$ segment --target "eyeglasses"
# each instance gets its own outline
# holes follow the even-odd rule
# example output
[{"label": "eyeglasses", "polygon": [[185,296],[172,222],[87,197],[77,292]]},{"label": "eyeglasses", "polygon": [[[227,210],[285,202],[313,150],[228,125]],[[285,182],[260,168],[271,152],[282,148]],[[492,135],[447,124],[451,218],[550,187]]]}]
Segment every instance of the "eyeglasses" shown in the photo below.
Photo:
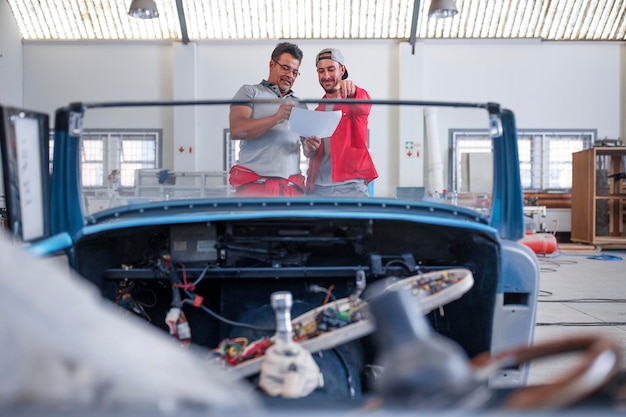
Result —
[{"label": "eyeglasses", "polygon": [[292,69],[290,66],[286,65],[280,63],[274,59],[271,60],[278,65],[283,71],[287,73],[291,72],[294,78],[300,75],[300,73],[298,69]]}]

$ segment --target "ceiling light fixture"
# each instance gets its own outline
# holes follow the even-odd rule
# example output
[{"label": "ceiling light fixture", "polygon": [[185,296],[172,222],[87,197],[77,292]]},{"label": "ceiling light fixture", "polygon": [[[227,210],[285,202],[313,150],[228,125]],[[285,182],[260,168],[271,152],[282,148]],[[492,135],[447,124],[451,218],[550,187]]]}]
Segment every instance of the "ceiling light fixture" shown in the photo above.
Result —
[{"label": "ceiling light fixture", "polygon": [[156,4],[154,0],[133,0],[129,9],[128,14],[132,17],[143,19],[148,19],[157,18],[159,15]]},{"label": "ceiling light fixture", "polygon": [[458,11],[455,0],[432,0],[431,4],[429,9],[428,16],[432,18],[443,18],[452,17],[456,15]]}]

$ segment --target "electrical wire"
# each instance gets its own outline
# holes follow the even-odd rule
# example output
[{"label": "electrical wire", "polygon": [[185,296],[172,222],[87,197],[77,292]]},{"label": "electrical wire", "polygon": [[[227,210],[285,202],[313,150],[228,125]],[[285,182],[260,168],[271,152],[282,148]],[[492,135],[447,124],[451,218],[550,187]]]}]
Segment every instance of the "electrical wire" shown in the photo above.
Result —
[{"label": "electrical wire", "polygon": [[[604,253],[600,253],[599,248],[594,251],[599,254],[596,255],[582,254],[564,253],[559,250],[554,256],[549,259],[554,259],[554,257],[567,256],[574,257],[584,257],[587,259],[601,260],[614,261],[620,261],[624,259],[620,256],[616,255],[612,255]],[[577,263],[574,261],[566,261],[564,262]]]},{"label": "electrical wire", "polygon": [[[138,292],[136,296],[135,297],[135,302],[138,304],[142,305],[142,307],[151,308],[156,306],[158,298],[155,291],[151,289],[142,288],[142,289],[137,290]],[[139,296],[144,293],[146,293],[151,295],[152,297],[152,301],[150,302],[142,300],[139,300]]]},{"label": "electrical wire", "polygon": [[[169,272],[169,278],[172,285],[172,299],[171,306],[181,308],[186,303],[200,308],[208,314],[218,320],[222,322],[233,326],[240,327],[263,332],[276,332],[275,327],[271,328],[257,326],[246,323],[238,322],[225,318],[207,307],[203,303],[197,304],[195,302],[197,295],[192,292],[195,287],[202,279],[208,270],[209,266],[204,269],[198,279],[192,283],[188,282],[187,277],[186,268],[184,264],[179,264],[182,271],[182,281],[180,278],[174,265]],[[183,300],[180,293],[181,288],[189,298]]]},{"label": "electrical wire", "polygon": [[539,258],[538,260],[540,264],[546,264],[553,265],[557,267],[564,265],[574,265],[578,264],[578,262],[573,260],[557,259],[559,257],[557,256],[549,258]]},{"label": "electrical wire", "polygon": [[626,299],[620,298],[584,298],[562,299],[541,299],[541,297],[549,297],[555,295],[551,291],[543,290],[539,290],[538,302],[551,303],[626,303]]},{"label": "electrical wire", "polygon": [[326,294],[330,296],[330,298],[334,301],[336,300],[336,296],[328,289],[316,284],[313,284],[308,287],[308,291],[315,292],[321,292]]},{"label": "electrical wire", "polygon": [[212,264],[207,264],[207,265],[203,270],[199,276],[193,283],[194,287],[198,285],[201,282],[208,271],[212,266]]},{"label": "electrical wire", "polygon": [[385,271],[391,266],[397,264],[405,268],[408,273],[412,273],[416,271],[406,262],[406,261],[398,259],[394,259],[389,261],[384,265],[384,269]]},{"label": "electrical wire", "polygon": [[555,322],[553,323],[536,323],[536,326],[552,326],[575,327],[592,327],[599,326],[597,327],[606,326],[612,327],[619,326],[626,326],[626,322]]},{"label": "electrical wire", "polygon": [[601,255],[596,255],[588,256],[587,259],[599,260],[614,261],[622,261],[623,259],[622,257],[615,255],[603,254],[599,254]]},{"label": "electrical wire", "polygon": [[350,398],[355,398],[356,394],[356,390],[354,386],[354,381],[350,369],[349,365],[346,359],[343,355],[336,347],[331,350],[336,354],[343,366],[345,370],[347,379]]},{"label": "electrical wire", "polygon": [[330,297],[335,286],[333,285],[335,284],[331,284],[328,289],[322,305],[326,305],[329,301]]},{"label": "electrical wire", "polygon": [[[258,326],[246,323],[234,321],[220,315],[207,307],[203,304],[200,304],[198,307],[216,319],[225,323],[236,327],[240,327],[263,332],[275,332],[277,328],[273,327],[273,328]],[[196,296],[188,290],[184,290],[189,298],[184,301],[191,304],[192,304]]]},{"label": "electrical wire", "polygon": [[562,254],[558,253],[548,257],[549,256],[538,257],[538,262],[540,267],[540,271],[545,273],[550,272],[556,272],[556,268],[557,268],[563,265],[575,265],[579,262],[572,260],[558,259]]},{"label": "electrical wire", "polygon": [[579,298],[577,299],[568,299],[546,300],[537,300],[540,302],[563,303],[626,303],[626,299],[599,298]]}]

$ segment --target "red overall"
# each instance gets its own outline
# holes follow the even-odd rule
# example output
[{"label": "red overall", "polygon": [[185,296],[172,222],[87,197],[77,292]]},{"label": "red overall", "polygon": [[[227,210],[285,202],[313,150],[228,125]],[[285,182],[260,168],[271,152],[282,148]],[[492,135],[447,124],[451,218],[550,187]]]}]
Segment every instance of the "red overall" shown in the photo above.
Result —
[{"label": "red overall", "polygon": [[234,165],[230,171],[229,182],[236,190],[236,195],[247,196],[299,196],[303,194],[304,190],[304,176],[301,174],[294,174],[287,179],[276,177],[261,177],[253,171],[239,165]]}]

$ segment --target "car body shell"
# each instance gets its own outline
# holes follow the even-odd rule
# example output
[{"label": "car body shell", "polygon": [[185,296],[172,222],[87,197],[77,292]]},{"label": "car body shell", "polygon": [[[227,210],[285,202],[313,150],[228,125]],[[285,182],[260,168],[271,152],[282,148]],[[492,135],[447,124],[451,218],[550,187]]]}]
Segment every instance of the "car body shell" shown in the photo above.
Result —
[{"label": "car body shell", "polygon": [[[308,293],[305,286],[334,287],[338,297],[348,297],[355,292],[355,275],[365,273],[368,283],[452,268],[467,268],[474,274],[474,287],[460,299],[428,314],[429,323],[437,332],[457,342],[469,356],[532,344],[538,292],[539,272],[536,256],[526,247],[516,242],[524,235],[523,204],[514,114],[494,103],[460,103],[372,101],[382,105],[465,107],[483,109],[492,132],[494,169],[493,193],[479,202],[481,211],[429,201],[416,201],[374,197],[362,199],[344,198],[210,198],[134,203],[86,215],[82,201],[80,179],[80,135],[84,114],[94,108],[116,107],[222,105],[230,101],[181,102],[73,103],[58,110],[55,117],[53,166],[45,199],[46,234],[26,242],[31,252],[39,256],[62,255],[76,272],[95,285],[104,297],[115,301],[121,282],[137,281],[160,298],[151,308],[152,323],[168,331],[163,321],[172,300],[167,278],[151,264],[139,262],[148,250],[173,252],[175,241],[199,247],[199,241],[212,243],[200,259],[194,249],[177,251],[178,274],[183,268],[189,279],[203,277],[195,291],[213,311],[237,321],[258,320],[257,325],[271,323],[273,317],[268,307],[272,292],[288,290],[295,294],[294,316],[319,305],[320,296]],[[234,336],[236,327],[207,319],[201,311],[188,312],[192,343],[211,349],[223,339]],[[526,383],[528,367],[502,370],[491,377],[493,386],[514,387]],[[8,115],[16,115],[15,109],[3,108],[3,165],[11,162],[7,144],[15,136]],[[16,205],[8,216],[12,226],[23,220]],[[359,368],[366,362],[372,346],[358,346],[359,355],[365,357]],[[11,186],[12,171],[5,171],[5,187]],[[238,330],[250,338],[261,337],[261,333]],[[11,227],[18,239],[21,228]]]}]

